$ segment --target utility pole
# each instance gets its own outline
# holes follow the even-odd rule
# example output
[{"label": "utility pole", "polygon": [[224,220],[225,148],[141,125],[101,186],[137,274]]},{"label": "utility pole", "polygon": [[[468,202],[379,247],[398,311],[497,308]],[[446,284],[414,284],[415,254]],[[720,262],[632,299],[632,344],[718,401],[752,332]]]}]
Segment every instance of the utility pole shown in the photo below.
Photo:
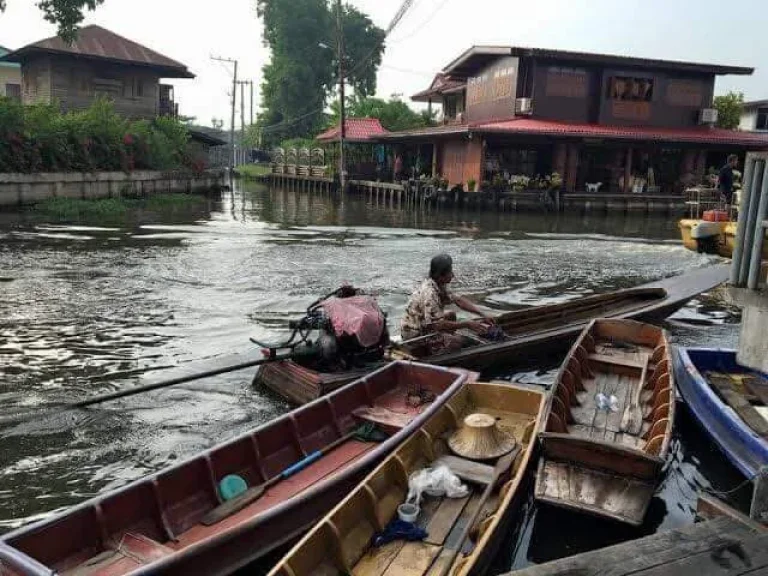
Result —
[{"label": "utility pole", "polygon": [[241,140],[240,144],[241,150],[244,150],[245,142],[245,85],[247,84],[247,80],[240,83],[241,93]]},{"label": "utility pole", "polygon": [[237,85],[237,77],[238,61],[230,58],[217,57],[211,56],[211,59],[220,62],[230,63],[234,65],[234,70],[232,90],[231,113],[230,138],[231,153],[230,156],[230,178],[234,177],[233,176],[235,161],[235,139],[234,141],[235,123],[236,91]]},{"label": "utility pole", "polygon": [[336,4],[337,14],[337,50],[340,100],[340,119],[339,142],[339,171],[341,191],[344,195],[346,182],[345,173],[344,146],[345,132],[345,85],[343,63],[344,52],[343,37],[341,0],[337,0]]},{"label": "utility pole", "polygon": [[254,100],[253,98],[254,94],[254,84],[252,79],[250,82],[250,124],[252,125],[254,122],[254,106],[253,108]]}]

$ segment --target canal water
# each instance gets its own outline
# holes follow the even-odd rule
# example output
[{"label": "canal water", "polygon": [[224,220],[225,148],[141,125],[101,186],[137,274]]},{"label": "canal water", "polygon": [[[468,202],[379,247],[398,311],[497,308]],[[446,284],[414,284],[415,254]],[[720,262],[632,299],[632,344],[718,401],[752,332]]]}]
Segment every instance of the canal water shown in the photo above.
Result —
[{"label": "canal water", "polygon": [[[449,210],[406,211],[387,204],[354,197],[341,201],[326,195],[269,190],[257,184],[236,183],[235,190],[187,206],[175,204],[160,212],[133,211],[114,221],[108,217],[63,225],[48,221],[35,212],[0,213],[0,528],[2,533],[150,473],[286,412],[288,404],[251,387],[252,371],[231,373],[82,410],[36,417],[37,410],[140,383],[143,379],[186,366],[203,366],[234,353],[254,351],[249,336],[268,341],[283,338],[287,319],[301,316],[308,303],[348,281],[377,295],[395,330],[409,293],[424,276],[431,256],[445,250],[455,257],[455,292],[488,292],[483,303],[498,310],[554,302],[636,285],[711,264],[720,259],[687,251],[681,247],[673,218],[592,214],[527,214]],[[684,411],[675,432],[670,469],[641,529],[632,529],[528,503],[494,562],[497,571],[541,562],[692,522],[699,489],[729,492],[725,497],[742,506],[750,494],[740,475],[727,464]],[[674,341],[686,345],[736,345],[739,312],[723,304],[716,291],[690,303],[666,324]],[[545,366],[518,372],[513,368],[492,376],[547,386],[561,358],[552,356]],[[20,413],[33,416],[19,424]]]}]

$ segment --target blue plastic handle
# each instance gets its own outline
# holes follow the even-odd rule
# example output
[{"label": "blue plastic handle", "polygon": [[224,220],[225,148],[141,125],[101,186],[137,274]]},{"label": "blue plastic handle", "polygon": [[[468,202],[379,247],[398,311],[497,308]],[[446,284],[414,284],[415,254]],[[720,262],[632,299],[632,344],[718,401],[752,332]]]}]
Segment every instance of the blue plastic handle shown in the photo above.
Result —
[{"label": "blue plastic handle", "polygon": [[322,457],[322,453],[320,450],[316,450],[308,455],[300,461],[292,465],[286,469],[281,473],[281,478],[286,478],[299,471]]}]

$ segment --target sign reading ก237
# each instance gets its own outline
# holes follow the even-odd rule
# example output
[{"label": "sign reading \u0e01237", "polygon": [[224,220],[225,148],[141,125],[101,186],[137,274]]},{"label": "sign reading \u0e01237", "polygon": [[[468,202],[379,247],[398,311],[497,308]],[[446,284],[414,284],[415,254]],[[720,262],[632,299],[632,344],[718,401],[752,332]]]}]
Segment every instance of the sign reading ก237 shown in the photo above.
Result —
[{"label": "sign reading \u0e01237", "polygon": [[514,99],[516,92],[518,58],[504,58],[485,69],[481,74],[469,78],[467,82],[467,99],[466,106],[468,107],[489,102],[508,99]]}]

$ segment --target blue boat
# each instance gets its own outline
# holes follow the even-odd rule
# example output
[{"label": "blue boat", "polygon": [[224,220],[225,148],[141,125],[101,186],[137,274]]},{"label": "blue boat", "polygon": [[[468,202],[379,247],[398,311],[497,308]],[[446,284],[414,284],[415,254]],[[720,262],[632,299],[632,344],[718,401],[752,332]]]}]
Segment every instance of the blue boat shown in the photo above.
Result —
[{"label": "blue boat", "polygon": [[748,478],[753,477],[761,466],[768,464],[768,439],[757,434],[713,389],[706,377],[707,372],[712,372],[736,375],[753,375],[761,379],[768,385],[768,378],[761,373],[742,366],[738,364],[735,350],[708,348],[691,348],[677,347],[673,359],[675,377],[679,391],[688,407],[705,431],[733,464]]}]

